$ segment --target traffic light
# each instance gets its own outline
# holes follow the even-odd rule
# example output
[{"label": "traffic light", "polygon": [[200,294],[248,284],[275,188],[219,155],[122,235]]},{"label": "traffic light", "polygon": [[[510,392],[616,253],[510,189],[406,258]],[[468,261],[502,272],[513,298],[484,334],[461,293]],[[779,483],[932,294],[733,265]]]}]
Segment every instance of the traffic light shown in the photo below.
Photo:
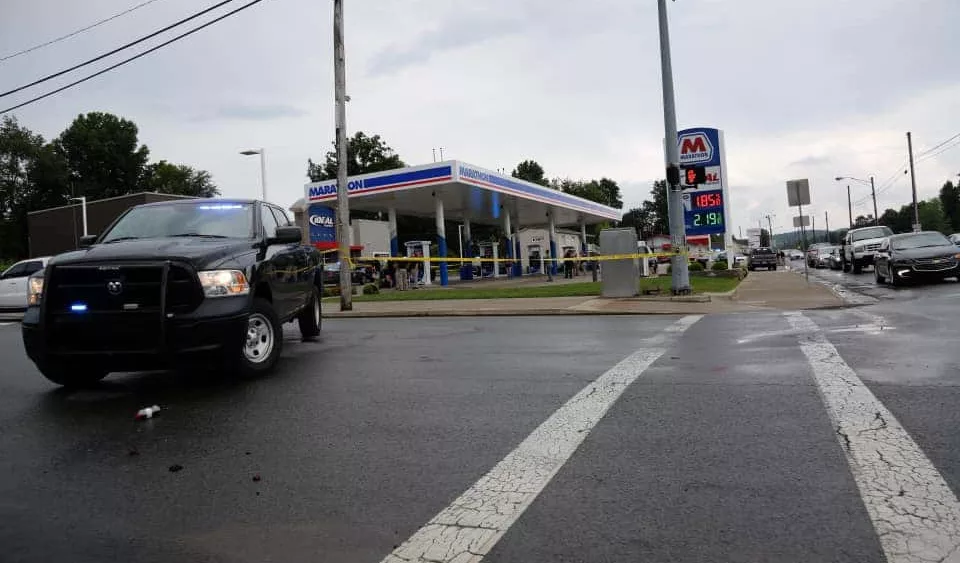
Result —
[{"label": "traffic light", "polygon": [[666,177],[668,185],[672,187],[680,184],[680,169],[676,166],[668,166],[666,169]]},{"label": "traffic light", "polygon": [[685,168],[684,171],[684,175],[685,185],[689,187],[694,187],[701,184],[705,184],[707,181],[705,167],[700,166]]}]

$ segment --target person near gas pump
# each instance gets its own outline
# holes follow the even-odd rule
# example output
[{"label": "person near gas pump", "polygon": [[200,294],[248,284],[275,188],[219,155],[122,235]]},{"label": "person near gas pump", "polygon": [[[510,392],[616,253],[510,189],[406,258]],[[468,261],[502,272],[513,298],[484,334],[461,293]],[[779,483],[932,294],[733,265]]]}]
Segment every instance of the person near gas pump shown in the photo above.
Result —
[{"label": "person near gas pump", "polygon": [[574,260],[575,256],[572,249],[567,249],[564,256],[564,260],[563,264],[564,270],[564,277],[567,279],[573,279]]}]

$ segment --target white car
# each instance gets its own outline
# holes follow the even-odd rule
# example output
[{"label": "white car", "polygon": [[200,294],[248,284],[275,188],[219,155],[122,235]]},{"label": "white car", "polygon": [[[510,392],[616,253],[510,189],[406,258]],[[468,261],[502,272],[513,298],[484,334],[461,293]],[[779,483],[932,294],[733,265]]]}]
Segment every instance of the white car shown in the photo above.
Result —
[{"label": "white car", "polygon": [[16,263],[0,274],[0,312],[4,313],[15,312],[23,312],[27,307],[28,280],[29,276],[43,269],[51,257],[38,257]]}]

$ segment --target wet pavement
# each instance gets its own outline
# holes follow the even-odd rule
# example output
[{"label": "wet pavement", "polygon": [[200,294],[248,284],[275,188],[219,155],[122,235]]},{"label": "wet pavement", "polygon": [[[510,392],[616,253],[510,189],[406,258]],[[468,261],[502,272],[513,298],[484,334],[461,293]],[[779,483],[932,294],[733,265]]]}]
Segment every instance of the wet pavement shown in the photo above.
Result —
[{"label": "wet pavement", "polygon": [[[205,374],[114,374],[97,390],[67,393],[47,383],[24,356],[16,324],[0,326],[0,545],[0,561],[372,562],[405,560],[526,562],[583,561],[918,561],[956,558],[960,480],[960,360],[958,354],[960,282],[895,290],[874,285],[870,270],[859,276],[816,272],[817,278],[876,300],[863,307],[795,313],[776,311],[698,316],[327,319],[321,343],[300,343],[293,328],[275,376],[242,383]],[[156,404],[164,409],[151,421],[134,421],[136,410]],[[870,486],[896,482],[889,499]],[[921,490],[904,476],[926,474]],[[896,452],[922,452],[899,461]]]}]

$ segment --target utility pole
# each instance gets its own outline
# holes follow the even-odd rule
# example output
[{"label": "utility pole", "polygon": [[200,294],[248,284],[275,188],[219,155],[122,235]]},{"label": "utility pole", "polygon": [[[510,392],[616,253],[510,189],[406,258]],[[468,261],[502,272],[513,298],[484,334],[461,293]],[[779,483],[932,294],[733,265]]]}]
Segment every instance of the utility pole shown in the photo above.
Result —
[{"label": "utility pole", "polygon": [[769,246],[772,247],[774,246],[773,241],[773,234],[772,219],[770,214],[767,214],[766,217],[768,224],[769,230],[768,228],[769,238]]},{"label": "utility pole", "polygon": [[828,213],[829,212],[825,211],[826,237],[825,241],[828,243],[831,243],[830,236],[829,222]]},{"label": "utility pole", "polygon": [[907,131],[908,152],[909,158],[913,205],[914,213],[914,220],[913,231],[918,233],[921,229],[918,206],[916,185],[915,181],[914,164],[911,133]]},{"label": "utility pole", "polygon": [[342,312],[352,310],[352,278],[350,252],[347,155],[345,63],[343,21],[343,0],[334,0],[334,28],[333,32],[334,50],[336,121],[336,143],[338,170],[337,179],[337,232],[339,256],[340,307]]},{"label": "utility pole", "polygon": [[849,184],[847,185],[848,201],[848,207],[849,225],[849,229],[853,229],[852,207],[851,196],[851,192]]},{"label": "utility pole", "polygon": [[872,194],[874,213],[874,221],[875,225],[879,225],[879,219],[876,194],[874,182],[874,176],[870,176],[871,194]]},{"label": "utility pole", "polygon": [[812,231],[813,243],[816,244],[817,242],[816,232],[815,225],[815,216],[811,214],[810,218],[811,220],[811,227]]},{"label": "utility pole", "polygon": [[663,106],[665,130],[665,145],[667,172],[667,191],[669,207],[669,223],[672,247],[675,251],[684,251],[684,254],[674,254],[671,259],[672,293],[676,295],[690,292],[688,261],[685,253],[686,247],[683,205],[679,183],[679,153],[675,106],[675,100],[670,47],[666,0],[658,0],[659,31],[661,62]]}]

